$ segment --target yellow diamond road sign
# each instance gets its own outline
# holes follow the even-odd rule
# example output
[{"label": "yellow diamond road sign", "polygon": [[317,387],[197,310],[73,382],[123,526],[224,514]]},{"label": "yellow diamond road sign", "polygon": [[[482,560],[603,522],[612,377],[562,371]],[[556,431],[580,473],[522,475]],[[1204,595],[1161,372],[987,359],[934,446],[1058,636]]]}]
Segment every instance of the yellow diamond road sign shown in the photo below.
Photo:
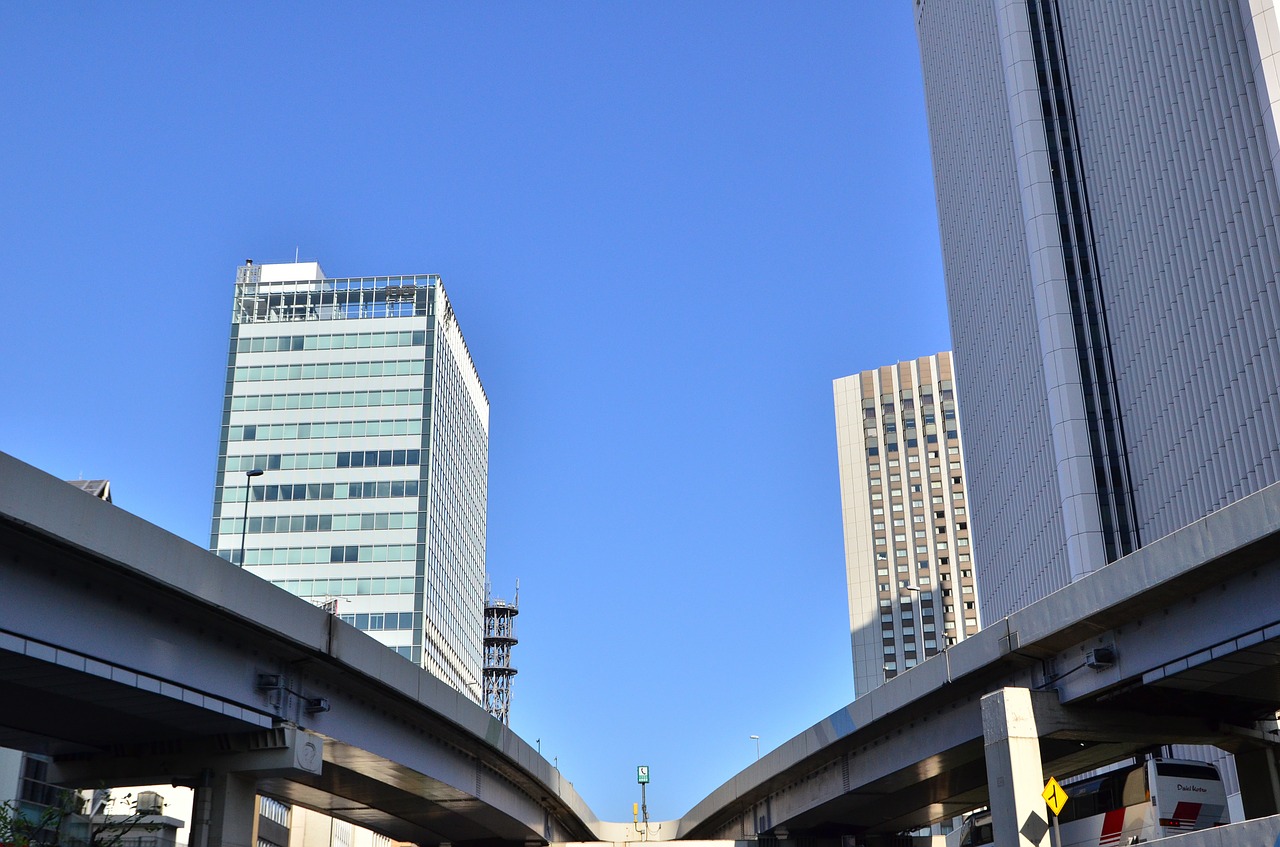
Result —
[{"label": "yellow diamond road sign", "polygon": [[1051,776],[1042,793],[1043,798],[1055,816],[1059,815],[1068,798],[1064,790],[1054,777]]}]

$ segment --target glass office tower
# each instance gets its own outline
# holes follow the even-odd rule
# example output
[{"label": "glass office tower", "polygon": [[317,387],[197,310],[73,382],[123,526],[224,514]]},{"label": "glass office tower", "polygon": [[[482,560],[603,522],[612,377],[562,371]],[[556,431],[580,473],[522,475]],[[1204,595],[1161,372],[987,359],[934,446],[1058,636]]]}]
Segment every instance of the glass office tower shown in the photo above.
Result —
[{"label": "glass office tower", "polygon": [[317,263],[255,265],[250,261],[237,270],[210,548],[300,597],[331,607],[335,613],[478,701],[481,683],[487,490],[488,401],[438,275],[326,278]]}]

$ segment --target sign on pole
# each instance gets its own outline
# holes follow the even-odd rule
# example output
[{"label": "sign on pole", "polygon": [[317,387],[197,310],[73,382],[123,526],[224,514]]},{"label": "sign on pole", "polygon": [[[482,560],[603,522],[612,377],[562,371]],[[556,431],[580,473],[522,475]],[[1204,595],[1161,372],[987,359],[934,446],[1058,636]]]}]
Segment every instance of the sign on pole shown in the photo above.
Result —
[{"label": "sign on pole", "polygon": [[1066,803],[1068,798],[1064,790],[1054,777],[1050,777],[1041,795],[1056,818],[1059,815]]},{"label": "sign on pole", "polygon": [[649,767],[642,765],[637,767],[637,780],[639,784],[645,784],[649,783]]}]

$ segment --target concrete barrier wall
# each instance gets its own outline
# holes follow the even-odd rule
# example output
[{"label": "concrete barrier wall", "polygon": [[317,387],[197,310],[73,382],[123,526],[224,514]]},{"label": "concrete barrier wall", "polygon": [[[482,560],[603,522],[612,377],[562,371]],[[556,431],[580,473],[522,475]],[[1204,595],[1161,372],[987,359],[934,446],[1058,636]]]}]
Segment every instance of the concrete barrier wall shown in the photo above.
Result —
[{"label": "concrete barrier wall", "polygon": [[1149,843],[1170,847],[1280,847],[1280,815],[1277,815],[1186,834],[1179,835],[1157,840]]}]

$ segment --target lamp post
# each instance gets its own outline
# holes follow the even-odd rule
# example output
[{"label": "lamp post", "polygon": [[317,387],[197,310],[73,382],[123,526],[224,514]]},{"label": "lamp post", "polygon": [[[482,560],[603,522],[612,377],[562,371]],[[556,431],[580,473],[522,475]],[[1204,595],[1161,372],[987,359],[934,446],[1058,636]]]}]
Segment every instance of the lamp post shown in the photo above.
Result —
[{"label": "lamp post", "polygon": [[[944,657],[946,683],[952,682],[951,675],[949,654],[945,630],[941,633],[942,645],[939,651]],[[910,592],[915,592],[917,596],[917,607],[922,604],[921,594],[922,588],[909,584],[901,586],[900,590]],[[935,630],[935,640],[939,637]]]},{"label": "lamp post", "polygon": [[247,530],[247,516],[249,503],[251,496],[251,481],[252,479],[263,475],[264,471],[258,467],[245,471],[246,478],[245,489],[245,501],[242,522],[242,530],[238,566],[244,567],[245,542],[245,538]]},{"label": "lamp post", "polygon": [[[911,604],[911,628],[915,629],[915,637],[920,645],[920,649],[915,651],[917,655],[924,653],[924,633],[923,629],[924,623],[920,617],[920,590],[918,586],[910,585],[899,586],[901,591],[914,591],[916,595],[907,602]],[[905,652],[902,664],[906,664]],[[897,676],[896,672],[893,676]]]},{"label": "lamp post", "polygon": [[757,757],[757,761],[761,760],[760,759],[760,736],[753,734],[748,737],[755,742]]}]

